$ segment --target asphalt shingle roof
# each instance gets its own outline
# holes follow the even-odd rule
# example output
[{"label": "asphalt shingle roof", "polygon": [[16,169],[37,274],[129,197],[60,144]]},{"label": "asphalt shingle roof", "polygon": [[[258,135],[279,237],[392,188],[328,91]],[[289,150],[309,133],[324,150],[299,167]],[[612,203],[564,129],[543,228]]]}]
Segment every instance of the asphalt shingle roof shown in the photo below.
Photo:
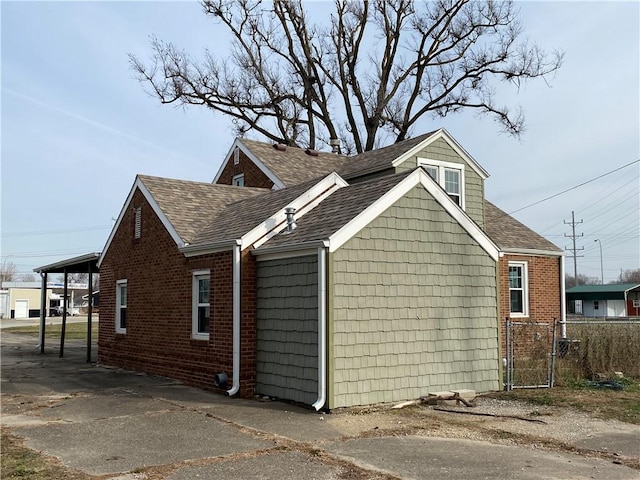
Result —
[{"label": "asphalt shingle roof", "polygon": [[[273,191],[269,190],[262,190],[261,194],[235,202],[227,204],[206,222],[194,239],[194,244],[205,243],[210,243],[223,240],[239,238],[280,210],[317,183],[318,179],[288,188]],[[240,190],[245,187],[232,187]]]},{"label": "asphalt shingle roof", "polygon": [[358,175],[376,172],[384,169],[391,168],[393,161],[425,140],[437,132],[434,131],[381,148],[369,151],[350,157],[350,161],[338,173],[346,179]]},{"label": "asphalt shingle roof", "polygon": [[200,231],[206,227],[209,221],[224,209],[228,204],[268,192],[268,190],[256,188],[241,188],[228,185],[221,185],[140,175],[138,177],[154,198],[162,211],[183,241],[187,243],[192,243]]},{"label": "asphalt shingle roof", "polygon": [[318,156],[309,156],[302,148],[289,147],[284,151],[276,150],[272,144],[253,140],[241,140],[257,158],[261,161],[287,186],[298,184],[319,177],[324,176],[335,171],[346,179],[391,168],[393,161],[437,132],[434,131],[378,149],[369,151],[353,156],[347,156],[324,152],[318,152]]},{"label": "asphalt shingle roof", "polygon": [[340,171],[350,161],[350,157],[326,152],[318,152],[317,156],[308,155],[303,149],[295,147],[287,147],[285,151],[274,149],[273,144],[252,140],[242,139],[241,142],[270,170],[288,187],[324,176],[334,171]]},{"label": "asphalt shingle roof", "polygon": [[408,176],[412,172],[405,172],[400,174],[387,176],[341,188],[332,194],[316,207],[297,221],[297,228],[288,234],[281,233],[271,239],[265,244],[264,248],[279,246],[294,245],[302,243],[324,240],[332,235]]},{"label": "asphalt shingle roof", "polygon": [[552,243],[494,205],[490,202],[485,200],[485,230],[488,235],[501,250],[518,249],[525,249],[555,252],[562,252],[562,250]]}]

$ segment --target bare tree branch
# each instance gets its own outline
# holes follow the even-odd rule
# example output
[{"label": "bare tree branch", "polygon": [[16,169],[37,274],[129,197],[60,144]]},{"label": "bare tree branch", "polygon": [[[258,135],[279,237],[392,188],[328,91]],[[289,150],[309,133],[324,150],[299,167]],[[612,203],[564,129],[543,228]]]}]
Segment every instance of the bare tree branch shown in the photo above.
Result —
[{"label": "bare tree branch", "polygon": [[446,116],[467,109],[491,116],[510,134],[519,136],[525,128],[523,109],[496,105],[496,88],[500,82],[518,89],[525,82],[538,78],[545,80],[560,68],[563,58],[562,52],[549,52],[525,39],[513,1],[496,2],[492,0],[438,0],[423,3],[406,0],[334,1],[333,13],[318,22],[311,20],[301,0],[278,0],[264,4],[259,0],[206,0],[202,2],[204,12],[233,36],[229,54],[225,59],[206,51],[201,60],[196,60],[172,44],[151,38],[152,55],[146,63],[131,53],[129,63],[149,93],[163,103],[181,105],[203,105],[232,119],[238,135],[256,132],[273,141],[314,148],[339,137],[346,152],[354,153],[374,149],[378,144],[406,139],[416,124],[427,115]]}]

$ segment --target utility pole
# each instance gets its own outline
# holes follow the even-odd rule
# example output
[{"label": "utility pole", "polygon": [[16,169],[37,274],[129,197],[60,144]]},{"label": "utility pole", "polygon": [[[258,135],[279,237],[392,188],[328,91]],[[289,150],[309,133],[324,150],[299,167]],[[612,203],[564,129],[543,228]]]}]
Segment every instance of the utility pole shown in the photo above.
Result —
[{"label": "utility pole", "polygon": [[572,218],[570,222],[564,220],[564,224],[571,225],[573,234],[569,235],[565,233],[564,236],[568,238],[572,238],[573,244],[573,248],[565,247],[565,250],[572,252],[574,263],[574,279],[577,285],[578,278],[577,275],[577,257],[583,257],[583,255],[577,255],[577,252],[584,250],[584,247],[576,248],[576,238],[582,237],[585,234],[576,235],[575,229],[576,225],[583,224],[583,219],[576,223],[575,218],[574,211],[572,211]]}]

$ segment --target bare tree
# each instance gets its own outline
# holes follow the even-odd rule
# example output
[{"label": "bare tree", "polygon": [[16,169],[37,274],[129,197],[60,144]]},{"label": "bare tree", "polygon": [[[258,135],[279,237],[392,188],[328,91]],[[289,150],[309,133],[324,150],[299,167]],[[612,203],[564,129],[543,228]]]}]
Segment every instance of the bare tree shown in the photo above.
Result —
[{"label": "bare tree", "polygon": [[25,273],[18,276],[19,280],[25,282],[33,282],[37,281],[37,278],[35,274],[31,273]]},{"label": "bare tree", "polygon": [[217,58],[207,50],[199,61],[172,44],[153,38],[151,42],[153,53],[147,64],[131,53],[130,62],[140,81],[150,87],[149,92],[166,104],[203,105],[232,118],[239,136],[253,129],[273,141],[314,148],[319,144],[330,144],[330,139],[341,139],[347,153],[368,151],[379,145],[408,138],[417,122],[427,115],[443,117],[466,108],[490,115],[508,132],[517,136],[524,130],[524,117],[520,107],[513,111],[507,106],[496,104],[494,82],[500,80],[518,87],[525,81],[554,73],[561,66],[563,54],[557,51],[549,53],[524,39],[518,11],[511,1],[475,0],[439,0],[424,3],[405,0],[349,1],[337,0],[327,22],[313,23],[300,0],[264,2],[257,0],[204,0],[203,11],[232,34],[233,40],[228,57]]},{"label": "bare tree", "polygon": [[17,270],[16,265],[12,262],[5,259],[0,266],[0,282],[7,282],[14,281],[16,278]]},{"label": "bare tree", "polygon": [[579,274],[575,277],[568,275],[565,276],[565,288],[569,289],[575,286],[582,285],[598,285],[601,283],[599,277],[589,277],[583,274]]},{"label": "bare tree", "polygon": [[[84,283],[88,283],[88,273],[69,273],[67,274],[68,282],[71,283],[80,284]],[[58,282],[64,282],[64,275],[60,275],[56,278]]]},{"label": "bare tree", "polygon": [[626,283],[636,283],[640,284],[640,269],[632,269],[621,271],[619,279],[611,283],[621,284]]}]

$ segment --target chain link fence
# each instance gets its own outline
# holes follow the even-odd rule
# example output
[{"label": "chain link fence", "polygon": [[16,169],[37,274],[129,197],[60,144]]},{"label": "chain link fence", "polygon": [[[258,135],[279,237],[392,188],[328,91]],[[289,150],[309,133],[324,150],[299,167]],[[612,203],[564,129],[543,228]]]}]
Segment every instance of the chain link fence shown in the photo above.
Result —
[{"label": "chain link fence", "polygon": [[585,380],[608,381],[622,377],[640,379],[640,320],[609,320],[597,319],[569,320],[565,322],[565,337],[562,336],[562,323],[556,320],[551,321],[515,320],[507,318],[505,322],[505,340],[506,344],[504,389],[553,387],[554,385],[565,386]]}]

